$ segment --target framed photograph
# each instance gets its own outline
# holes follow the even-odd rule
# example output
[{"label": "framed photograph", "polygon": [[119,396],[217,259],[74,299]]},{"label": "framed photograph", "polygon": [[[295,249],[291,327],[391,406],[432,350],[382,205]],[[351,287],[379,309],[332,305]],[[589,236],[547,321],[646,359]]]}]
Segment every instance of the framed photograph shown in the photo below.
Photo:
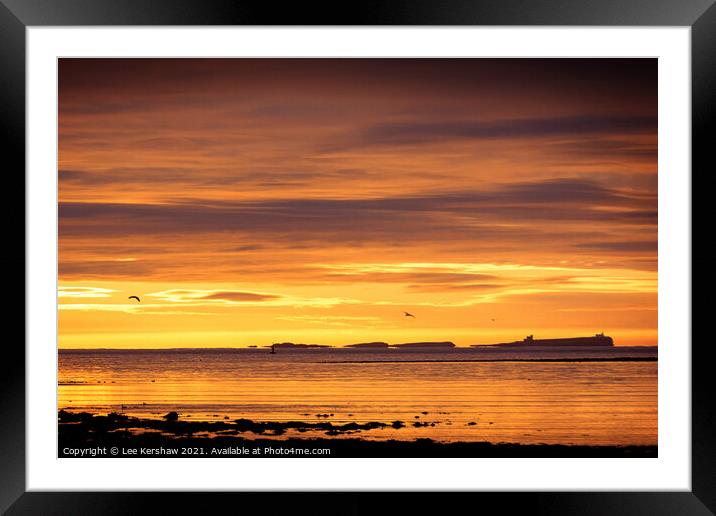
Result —
[{"label": "framed photograph", "polygon": [[[144,511],[149,497],[183,512],[207,502],[208,491],[351,491],[470,492],[503,508],[541,513],[711,514],[716,506],[708,357],[692,341],[692,170],[714,160],[706,150],[713,125],[716,10],[712,2],[555,3],[518,9],[509,2],[363,6],[349,16],[318,6],[277,12],[254,4],[3,1],[0,11],[6,153],[26,172],[7,191],[25,191],[25,338],[12,343],[5,370],[2,506],[9,514],[76,513],[91,503],[99,513]],[[8,220],[19,210],[7,202]]]}]

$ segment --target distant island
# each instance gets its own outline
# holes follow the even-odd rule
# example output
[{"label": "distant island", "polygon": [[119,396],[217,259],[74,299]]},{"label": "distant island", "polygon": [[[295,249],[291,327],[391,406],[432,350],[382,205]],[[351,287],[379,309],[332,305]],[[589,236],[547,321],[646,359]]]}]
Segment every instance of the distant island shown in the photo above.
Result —
[{"label": "distant island", "polygon": [[[533,335],[529,335],[522,340],[504,343],[488,344],[474,344],[469,347],[476,348],[531,348],[544,347],[551,348],[598,347],[603,348],[614,347],[613,338],[600,333],[589,337],[579,337],[544,339],[535,339]],[[283,342],[265,346],[274,349],[302,349],[325,348],[342,348],[375,350],[380,349],[419,349],[444,350],[458,347],[451,341],[432,341],[392,344],[381,341],[369,342],[349,344],[338,346],[323,344],[315,344]]]},{"label": "distant island", "polygon": [[367,342],[369,343],[364,343],[350,344],[343,347],[350,348],[361,348],[380,349],[384,349],[390,347],[389,343],[383,342]]},{"label": "distant island", "polygon": [[533,335],[529,335],[521,341],[516,341],[507,343],[491,344],[475,344],[470,347],[501,347],[518,348],[541,347],[613,347],[614,345],[612,338],[601,333],[591,337],[581,337],[548,339],[534,339]]},{"label": "distant island", "polygon": [[288,342],[281,343],[276,343],[266,347],[277,348],[328,348],[333,346],[328,345],[316,344],[305,344],[299,343],[299,344]]},{"label": "distant island", "polygon": [[[419,342],[395,344],[391,344],[384,342],[373,342],[350,344],[338,347],[361,349],[379,349],[396,348],[443,349],[456,347],[455,343],[448,341],[441,342]],[[310,344],[286,342],[272,344],[266,347],[277,349],[289,349],[322,348],[331,348],[336,346],[317,344]]]},{"label": "distant island", "polygon": [[455,344],[452,342],[446,341],[444,342],[419,342],[411,343],[397,344],[391,345],[391,347],[400,348],[429,348],[433,349],[437,348],[439,349],[450,348],[454,348]]}]

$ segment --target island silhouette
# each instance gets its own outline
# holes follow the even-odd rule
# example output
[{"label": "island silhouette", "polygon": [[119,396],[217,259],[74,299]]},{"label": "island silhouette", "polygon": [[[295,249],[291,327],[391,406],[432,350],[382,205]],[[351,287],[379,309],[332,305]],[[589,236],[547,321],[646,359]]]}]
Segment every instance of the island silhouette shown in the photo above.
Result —
[{"label": "island silhouette", "polygon": [[[614,347],[613,337],[606,336],[603,332],[589,337],[576,337],[541,339],[535,339],[533,335],[529,335],[522,340],[504,343],[488,344],[471,344],[471,348],[498,348],[502,347],[513,348],[529,348],[544,347],[555,348],[610,347]],[[309,343],[298,343],[288,342],[274,343],[268,346],[275,353],[275,349],[343,348],[360,349],[387,349],[391,348],[402,349],[429,349],[444,350],[458,347],[451,341],[429,341],[392,344],[382,341],[373,341],[375,342],[356,343],[337,346],[325,344]]]}]

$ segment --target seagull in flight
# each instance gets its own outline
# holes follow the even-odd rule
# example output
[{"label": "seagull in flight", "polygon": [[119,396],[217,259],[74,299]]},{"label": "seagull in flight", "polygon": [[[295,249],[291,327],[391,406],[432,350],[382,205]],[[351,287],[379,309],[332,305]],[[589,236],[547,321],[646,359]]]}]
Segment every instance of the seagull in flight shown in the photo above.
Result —
[{"label": "seagull in flight", "polygon": [[138,301],[136,302],[141,302],[140,298],[138,296],[132,295],[134,296],[129,296],[128,299],[135,299]]},{"label": "seagull in flight", "polygon": [[415,318],[415,316],[414,315],[407,312],[404,312],[404,315],[407,317],[411,317]]}]

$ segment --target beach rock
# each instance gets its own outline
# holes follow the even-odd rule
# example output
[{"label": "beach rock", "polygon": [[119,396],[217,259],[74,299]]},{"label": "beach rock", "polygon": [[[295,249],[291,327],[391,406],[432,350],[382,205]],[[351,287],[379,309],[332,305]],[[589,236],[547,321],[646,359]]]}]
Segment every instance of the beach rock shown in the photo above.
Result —
[{"label": "beach rock", "polygon": [[173,411],[171,411],[163,416],[163,418],[167,421],[177,421],[179,417],[178,413]]},{"label": "beach rock", "polygon": [[[360,424],[358,429],[367,430],[369,430],[377,428],[382,428],[388,425],[378,422],[369,422],[361,425]],[[395,423],[403,423],[399,421]],[[348,425],[344,425],[344,427],[346,426]]]},{"label": "beach rock", "polygon": [[93,414],[86,412],[74,413],[68,412],[64,410],[60,410],[58,414],[58,418],[59,422],[64,423],[89,422],[93,418]]},{"label": "beach rock", "polygon": [[234,421],[237,427],[238,431],[242,432],[245,431],[252,431],[256,428],[256,424],[252,421],[248,419],[241,418]]}]

